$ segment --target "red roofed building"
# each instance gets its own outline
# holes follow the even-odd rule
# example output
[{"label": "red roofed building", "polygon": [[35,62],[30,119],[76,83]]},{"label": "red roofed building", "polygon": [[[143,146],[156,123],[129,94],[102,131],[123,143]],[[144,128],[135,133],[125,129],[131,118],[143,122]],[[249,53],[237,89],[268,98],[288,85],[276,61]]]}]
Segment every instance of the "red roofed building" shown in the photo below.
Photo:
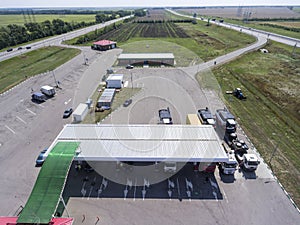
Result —
[{"label": "red roofed building", "polygon": [[118,43],[108,40],[99,40],[101,41],[94,42],[92,46],[90,47],[95,50],[105,51],[111,49],[113,49],[117,47],[116,43],[117,44]]}]

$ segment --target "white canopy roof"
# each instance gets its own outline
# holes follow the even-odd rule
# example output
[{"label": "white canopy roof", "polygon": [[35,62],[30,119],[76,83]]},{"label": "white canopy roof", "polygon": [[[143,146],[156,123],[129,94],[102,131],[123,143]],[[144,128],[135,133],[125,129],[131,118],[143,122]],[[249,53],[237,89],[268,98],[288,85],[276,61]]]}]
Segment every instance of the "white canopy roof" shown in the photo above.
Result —
[{"label": "white canopy roof", "polygon": [[196,162],[228,162],[228,157],[223,149],[215,131],[213,127],[209,125],[202,125],[198,126],[188,125],[122,125],[103,124],[99,125],[85,124],[67,124],[57,138],[55,142],[64,141],[73,141],[80,142],[79,154],[74,158],[78,160],[97,161],[148,161],[146,162],[159,161]]}]

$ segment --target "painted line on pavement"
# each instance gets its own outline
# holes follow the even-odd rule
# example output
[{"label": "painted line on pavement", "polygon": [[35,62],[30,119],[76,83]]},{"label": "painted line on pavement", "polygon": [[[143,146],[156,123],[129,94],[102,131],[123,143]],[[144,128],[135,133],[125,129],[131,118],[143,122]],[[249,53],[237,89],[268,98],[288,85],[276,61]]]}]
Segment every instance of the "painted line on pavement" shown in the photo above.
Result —
[{"label": "painted line on pavement", "polygon": [[27,124],[27,122],[26,122],[21,118],[18,116],[16,116],[16,118],[25,124]]},{"label": "painted line on pavement", "polygon": [[16,132],[12,129],[6,125],[4,126],[14,134],[16,134]]},{"label": "painted line on pavement", "polygon": [[34,115],[35,115],[37,114],[27,108],[26,109],[27,111]]},{"label": "painted line on pavement", "polygon": [[64,102],[65,106],[66,105],[73,99],[71,97],[68,101]]}]

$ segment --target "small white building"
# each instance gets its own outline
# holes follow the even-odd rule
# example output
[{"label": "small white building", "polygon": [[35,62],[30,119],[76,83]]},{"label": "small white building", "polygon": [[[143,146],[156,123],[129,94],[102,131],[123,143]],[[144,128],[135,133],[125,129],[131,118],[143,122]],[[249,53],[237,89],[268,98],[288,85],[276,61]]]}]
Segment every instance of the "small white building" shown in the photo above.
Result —
[{"label": "small white building", "polygon": [[88,112],[88,105],[83,103],[80,103],[73,113],[73,121],[76,122],[81,122],[85,117]]},{"label": "small white building", "polygon": [[112,74],[107,78],[106,83],[106,88],[112,88],[121,89],[123,84],[123,74]]}]

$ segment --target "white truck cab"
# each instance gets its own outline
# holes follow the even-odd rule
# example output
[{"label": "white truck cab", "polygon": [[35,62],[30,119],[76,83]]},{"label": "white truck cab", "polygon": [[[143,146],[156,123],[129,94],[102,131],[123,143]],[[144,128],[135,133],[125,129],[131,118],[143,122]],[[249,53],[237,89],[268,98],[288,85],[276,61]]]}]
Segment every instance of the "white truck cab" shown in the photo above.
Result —
[{"label": "white truck cab", "polygon": [[220,164],[221,172],[228,175],[230,174],[234,174],[237,168],[238,163],[235,157],[234,152],[230,152],[229,154],[228,152],[228,160],[227,162],[223,162]]},{"label": "white truck cab", "polygon": [[177,167],[176,162],[165,162],[164,168],[164,172],[169,173],[175,173],[177,169]]},{"label": "white truck cab", "polygon": [[255,154],[244,154],[241,156],[237,154],[236,155],[237,159],[240,163],[241,166],[247,171],[255,171],[260,163],[259,159],[258,158]]}]

